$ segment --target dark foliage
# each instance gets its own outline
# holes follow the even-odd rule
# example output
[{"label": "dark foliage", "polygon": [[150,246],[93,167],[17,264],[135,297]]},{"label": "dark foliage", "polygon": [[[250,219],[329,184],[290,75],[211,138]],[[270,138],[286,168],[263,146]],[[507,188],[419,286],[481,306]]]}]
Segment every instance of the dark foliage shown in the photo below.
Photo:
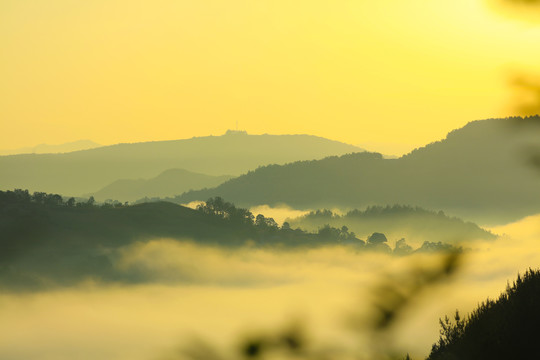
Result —
[{"label": "dark foliage", "polygon": [[[280,248],[287,247],[310,247],[345,244],[343,230],[333,229],[328,233],[310,233],[285,226],[280,228],[274,220],[260,215],[255,219],[252,213],[245,209],[238,208],[220,198],[213,198],[196,210],[166,202],[148,203],[129,206],[116,202],[97,205],[93,198],[80,202],[72,198],[65,201],[60,195],[41,193],[30,194],[27,190],[13,190],[0,193],[0,284],[22,288],[52,284],[68,284],[89,277],[112,281],[141,281],[115,272],[111,251],[138,241],[146,241],[158,238],[188,239],[201,244],[229,247],[252,246]],[[347,240],[359,247],[363,245],[362,241],[347,233]]]},{"label": "dark foliage", "polygon": [[[275,221],[260,214],[255,217],[252,213],[218,197],[210,199],[195,210],[171,203],[159,202],[128,205],[115,202],[97,204],[93,198],[77,202],[73,197],[65,201],[59,194],[31,193],[26,190],[0,192],[0,283],[16,287],[38,286],[43,283],[68,284],[89,277],[112,281],[130,282],[142,280],[115,271],[114,260],[110,255],[115,250],[138,241],[147,241],[158,238],[168,238],[193,241],[201,244],[225,247],[257,246],[275,249],[310,248],[324,246],[346,246],[355,251],[364,250],[392,252],[387,244],[373,244],[369,246],[346,227],[336,228],[327,225],[322,227],[316,232],[307,232],[298,228],[292,229],[287,222],[280,227]],[[401,243],[396,254],[405,255],[410,252],[405,243]],[[379,238],[384,234],[377,234],[372,239]]]},{"label": "dark foliage", "polygon": [[452,322],[448,317],[440,321],[441,327],[441,334],[438,342],[434,344],[428,360],[442,360],[523,359],[540,359],[540,348],[538,344],[540,317],[540,270],[527,270],[523,276],[518,275],[512,285],[508,284],[506,291],[496,300],[487,300],[481,304],[468,317],[462,318],[457,311]]},{"label": "dark foliage", "polygon": [[483,229],[471,222],[466,222],[456,217],[451,217],[440,211],[436,212],[417,207],[402,205],[394,205],[390,206],[370,206],[363,210],[354,209],[343,215],[338,214],[326,209],[313,211],[306,215],[290,220],[291,225],[305,229],[312,230],[325,224],[335,227],[346,226],[361,236],[365,236],[381,230],[391,239],[398,239],[403,238],[416,240],[416,246],[425,241],[458,244],[469,241],[480,240],[493,240],[497,237],[490,232]]}]

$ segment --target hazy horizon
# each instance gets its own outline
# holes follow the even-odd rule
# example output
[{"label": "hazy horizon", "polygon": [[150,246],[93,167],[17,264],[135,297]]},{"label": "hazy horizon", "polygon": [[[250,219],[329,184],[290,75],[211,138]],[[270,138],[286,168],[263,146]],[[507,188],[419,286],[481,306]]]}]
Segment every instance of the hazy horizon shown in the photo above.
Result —
[{"label": "hazy horizon", "polygon": [[427,360],[468,359],[483,360],[539,358],[540,288],[540,40],[540,0],[387,0],[365,1],[337,0],[156,0],[0,0],[0,294],[0,360]]},{"label": "hazy horizon", "polygon": [[[228,131],[246,131],[248,135],[308,135],[321,137],[329,140],[342,142],[342,143],[359,147],[371,152],[377,152],[385,155],[399,157],[404,155],[415,149],[426,145],[432,142],[443,140],[444,136],[432,139],[425,143],[411,143],[411,144],[400,142],[364,142],[361,140],[355,143],[349,143],[333,138],[307,133],[266,133],[268,132],[255,133],[247,132],[247,130],[241,129],[236,130],[231,128],[220,134],[215,134],[210,131],[209,133],[196,136],[181,138],[174,138],[154,139],[150,138],[146,139],[128,140],[120,142],[102,143],[97,143],[89,139],[82,139],[70,140],[60,143],[51,143],[41,142],[37,144],[26,143],[16,148],[4,149],[0,149],[0,156],[34,153],[42,154],[47,153],[59,153],[90,149],[95,147],[114,146],[112,145],[147,142],[186,140],[203,137],[221,136],[225,135]],[[64,146],[75,145],[84,142],[93,143],[92,147],[83,147],[72,150],[65,150]],[[456,129],[448,129],[448,132]]]},{"label": "hazy horizon", "polygon": [[101,144],[172,139],[207,135],[238,127],[252,133],[308,133],[354,144],[365,142],[403,142],[414,147],[443,137],[446,132],[473,120],[515,114],[513,97],[516,93],[509,84],[518,74],[538,72],[536,45],[540,29],[494,11],[487,0],[427,4],[419,0],[408,1],[406,5],[394,0],[358,3],[339,1],[329,5],[322,2],[302,1],[291,4],[268,2],[253,4],[235,0],[224,6],[215,1],[196,5],[188,2],[138,3],[135,7],[125,0],[87,3],[55,0],[47,2],[4,1],[0,15],[3,26],[0,39],[6,55],[0,60],[2,105],[0,116],[10,122],[0,136],[4,148],[15,148],[42,143],[61,143],[80,138],[89,138]]}]

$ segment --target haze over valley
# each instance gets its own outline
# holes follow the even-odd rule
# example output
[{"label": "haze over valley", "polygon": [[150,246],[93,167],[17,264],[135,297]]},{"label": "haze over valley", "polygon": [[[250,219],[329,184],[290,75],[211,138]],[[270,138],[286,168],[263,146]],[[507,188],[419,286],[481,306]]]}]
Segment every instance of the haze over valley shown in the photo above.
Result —
[{"label": "haze over valley", "polygon": [[[537,136],[536,117],[476,121],[451,132],[444,140],[430,144],[394,160],[344,144],[310,136],[254,136],[232,131],[223,136],[168,142],[125,144],[63,154],[5,156],[0,158],[23,182],[85,190],[79,179],[86,175],[87,185],[126,174],[149,174],[149,169],[168,168],[154,178],[118,179],[98,191],[79,196],[5,189],[0,192],[1,233],[0,284],[5,293],[0,299],[5,309],[17,313],[13,296],[21,296],[35,304],[32,315],[43,320],[52,293],[66,299],[65,306],[102,306],[103,301],[119,304],[127,293],[144,302],[150,292],[158,292],[171,312],[169,298],[190,295],[197,303],[214,294],[243,303],[248,297],[270,296],[278,301],[273,309],[255,307],[261,316],[248,311],[225,327],[219,313],[202,328],[192,320],[159,323],[167,342],[160,345],[153,339],[144,347],[129,345],[137,354],[127,351],[124,345],[90,348],[71,324],[65,323],[59,330],[73,332],[73,351],[84,349],[88,357],[147,359],[152,353],[166,354],[181,343],[171,333],[199,331],[220,350],[234,353],[229,344],[235,336],[216,336],[209,328],[222,327],[224,332],[240,334],[249,323],[243,316],[266,324],[284,305],[283,300],[293,292],[298,316],[308,316],[329,331],[313,331],[315,354],[332,343],[343,351],[369,357],[376,353],[394,351],[423,356],[436,338],[437,315],[459,305],[469,311],[484,294],[497,295],[504,276],[511,276],[531,260],[526,254],[537,247],[537,218],[505,224],[538,213],[537,172],[527,159],[534,158],[534,141]],[[378,312],[363,300],[357,310],[366,317],[360,330],[348,332],[328,319],[328,314],[340,318],[338,309],[352,309],[352,289],[360,286],[366,295],[381,284],[382,269],[396,276],[400,271],[414,289],[427,287],[427,291],[404,293],[413,301],[428,301],[430,312],[418,312],[414,305],[392,308],[406,318],[382,326],[402,333],[423,333],[421,342],[403,334],[393,347],[382,350],[368,340],[377,323],[367,319]],[[21,353],[22,334],[12,333],[0,354],[12,358],[39,358],[43,352],[56,359],[65,348],[54,338],[48,351],[40,345]],[[169,166],[194,163],[200,160],[199,168],[209,173],[236,169],[236,176],[207,175]],[[307,313],[297,308],[322,289],[339,295],[345,302],[331,296],[316,301]],[[467,297],[440,296],[457,287],[467,290]],[[486,265],[512,252],[513,261],[495,266]],[[262,159],[294,159],[284,165],[260,163]],[[77,164],[86,172],[62,179]],[[355,350],[351,336],[357,332],[362,351]],[[182,311],[194,311],[195,303],[181,302]],[[152,311],[143,303],[129,307],[135,311]],[[83,298],[94,292],[97,303],[91,305]],[[431,325],[421,330],[414,323],[421,320]],[[460,261],[447,263],[450,270],[441,270],[452,256]],[[294,161],[309,156],[322,156],[322,159]],[[34,177],[39,169],[49,181]],[[133,341],[140,335],[124,330]],[[102,343],[93,332],[89,338]],[[327,284],[339,278],[339,286]],[[414,271],[413,263],[423,264]],[[253,167],[239,174],[250,163]]]},{"label": "haze over valley", "polygon": [[250,1],[6,0],[0,1],[0,298],[0,360],[458,360],[539,359],[540,305],[540,0],[369,1],[267,0]]}]

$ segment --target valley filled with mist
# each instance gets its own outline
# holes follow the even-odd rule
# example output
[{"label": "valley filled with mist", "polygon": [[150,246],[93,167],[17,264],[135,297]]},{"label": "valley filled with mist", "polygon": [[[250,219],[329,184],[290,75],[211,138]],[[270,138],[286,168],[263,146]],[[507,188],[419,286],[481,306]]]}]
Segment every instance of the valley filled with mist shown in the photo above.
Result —
[{"label": "valley filled with mist", "polygon": [[[509,280],[539,262],[538,180],[540,173],[527,159],[534,156],[533,140],[538,137],[537,118],[515,118],[478,121],[451,132],[447,137],[394,160],[360,150],[335,156],[335,151],[351,151],[346,145],[311,137],[276,136],[264,139],[286,144],[289,162],[280,166],[274,143],[240,132],[231,132],[220,138],[204,138],[207,154],[169,148],[198,139],[128,145],[143,152],[126,151],[122,145],[60,154],[6,156],[0,162],[11,166],[11,179],[29,177],[21,182],[33,187],[0,190],[1,236],[0,272],[2,327],[1,357],[12,359],[126,359],[217,359],[249,356],[249,346],[257,346],[257,356],[291,357],[324,358],[423,358],[438,340],[438,319],[459,310],[469,314],[482,299],[498,297]],[[185,165],[204,157],[210,165],[224,144],[234,139],[239,145],[251,141],[249,154],[267,153],[275,158],[251,157],[258,165],[241,175],[204,175]],[[86,171],[97,174],[117,162],[118,172],[107,172],[112,184],[95,193],[50,193],[31,172],[44,168],[48,183],[61,187],[63,181],[72,181],[71,190],[79,186],[73,162],[87,160]],[[136,161],[142,159],[156,168],[157,177],[146,180],[125,177],[124,161],[145,174],[152,174]],[[304,141],[317,141],[320,160],[308,160]],[[86,177],[86,188],[99,188],[104,176]],[[293,338],[298,349],[275,340],[284,334]],[[238,153],[227,160],[239,169],[244,159]]]},{"label": "valley filled with mist", "polygon": [[540,132],[540,0],[369,1],[267,0],[250,1],[6,0],[0,1],[0,292],[0,360],[479,360],[540,359]]}]

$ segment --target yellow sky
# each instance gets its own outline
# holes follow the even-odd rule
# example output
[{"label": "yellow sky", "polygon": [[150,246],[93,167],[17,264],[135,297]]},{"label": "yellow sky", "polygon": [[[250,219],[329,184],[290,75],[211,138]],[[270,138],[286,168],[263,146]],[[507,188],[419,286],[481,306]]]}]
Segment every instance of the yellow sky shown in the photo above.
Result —
[{"label": "yellow sky", "polygon": [[250,133],[310,133],[354,144],[364,143],[406,146],[418,146],[441,138],[450,130],[476,119],[509,115],[507,80],[512,71],[531,70],[540,60],[540,27],[506,18],[489,10],[481,0],[379,0],[375,1],[343,0],[208,0],[200,1],[166,0],[143,1],[129,0],[2,0],[0,6],[0,148],[12,148],[47,143],[58,143],[87,138],[103,144],[181,138],[223,133],[237,122]]}]

